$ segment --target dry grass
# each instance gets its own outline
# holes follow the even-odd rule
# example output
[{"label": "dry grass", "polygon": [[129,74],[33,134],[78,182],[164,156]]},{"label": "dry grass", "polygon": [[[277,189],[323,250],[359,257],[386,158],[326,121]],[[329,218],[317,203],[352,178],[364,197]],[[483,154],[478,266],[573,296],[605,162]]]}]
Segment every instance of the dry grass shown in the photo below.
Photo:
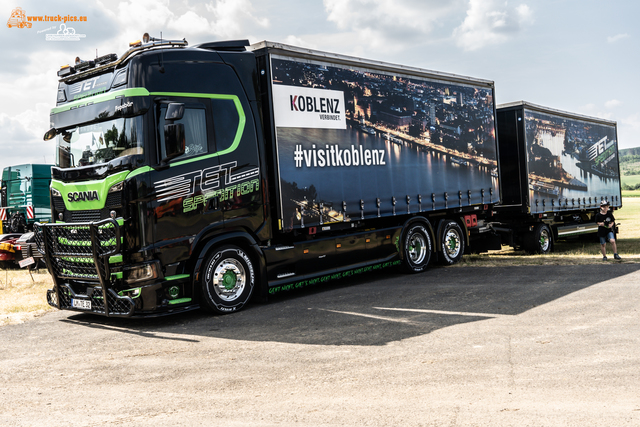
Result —
[{"label": "dry grass", "polygon": [[53,310],[46,302],[46,290],[51,288],[53,283],[50,275],[45,269],[41,269],[39,272],[35,271],[30,275],[28,270],[0,268],[0,327],[9,324],[21,323],[31,318],[39,316],[48,311]]},{"label": "dry grass", "polygon": [[[598,263],[602,263],[599,243],[596,237],[591,236],[580,239],[556,242],[553,253],[548,255],[530,255],[523,251],[516,251],[504,245],[502,250],[482,254],[465,256],[457,266],[461,267],[468,266],[484,266],[489,267],[523,265],[578,265]],[[616,222],[620,224],[620,232],[617,237],[617,245],[618,251],[624,263],[635,263],[640,262],[640,197],[633,197],[627,198],[623,197],[623,208],[614,212]],[[610,245],[607,245],[607,252],[611,261],[612,253]]]},{"label": "dry grass", "polygon": [[[26,269],[4,269],[0,267],[0,326],[23,322],[53,309],[46,303],[46,290],[52,288],[52,280],[47,271],[42,269],[31,276]],[[477,266],[490,267],[525,265],[574,265],[602,263],[597,240],[594,236],[588,240],[557,242],[553,254],[547,255],[531,255],[505,247],[499,251],[494,251],[484,254],[466,256],[455,267]],[[621,231],[618,237],[618,250],[625,263],[640,263],[640,197],[624,197],[622,209],[614,212],[617,222],[621,224]]]}]

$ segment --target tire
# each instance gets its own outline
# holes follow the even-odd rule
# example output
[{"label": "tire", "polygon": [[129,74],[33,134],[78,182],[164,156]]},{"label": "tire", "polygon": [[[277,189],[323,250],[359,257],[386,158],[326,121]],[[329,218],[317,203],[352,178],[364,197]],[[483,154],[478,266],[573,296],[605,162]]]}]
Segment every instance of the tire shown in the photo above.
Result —
[{"label": "tire", "polygon": [[550,228],[545,224],[538,224],[533,231],[527,233],[525,237],[525,247],[528,252],[538,254],[547,254],[551,252],[553,243],[552,240],[552,234]]},{"label": "tire", "polygon": [[401,270],[407,273],[419,273],[426,270],[430,262],[432,251],[432,240],[431,235],[424,223],[411,223],[403,234],[401,252],[402,250],[402,261]]},{"label": "tire", "polygon": [[255,287],[256,279],[256,269],[250,256],[242,249],[236,246],[229,245],[214,249],[203,266],[203,275],[201,296],[202,300],[201,307],[207,311],[222,314],[238,311],[249,301]]},{"label": "tire", "polygon": [[439,237],[440,247],[440,262],[444,265],[452,265],[457,263],[461,260],[465,250],[465,238],[462,229],[458,223],[454,221],[448,221],[440,227],[441,232]]},{"label": "tire", "polygon": [[15,213],[10,217],[9,222],[9,228],[10,232],[15,233],[25,233],[27,230],[27,225],[26,220],[23,214],[19,213]]}]

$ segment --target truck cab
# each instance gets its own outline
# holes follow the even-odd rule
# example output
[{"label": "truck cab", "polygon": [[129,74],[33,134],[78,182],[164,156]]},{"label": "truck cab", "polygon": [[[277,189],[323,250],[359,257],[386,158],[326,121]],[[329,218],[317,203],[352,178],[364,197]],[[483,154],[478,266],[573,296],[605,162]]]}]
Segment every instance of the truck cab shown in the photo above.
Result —
[{"label": "truck cab", "polygon": [[[258,147],[259,134],[253,54],[245,51],[244,42],[226,43],[189,47],[186,41],[149,41],[135,45],[120,58],[110,55],[61,68],[56,107],[50,113],[52,129],[44,136],[56,143],[56,165],[52,170],[51,196],[54,225],[40,227],[39,239],[56,286],[48,295],[50,304],[62,308],[79,308],[108,315],[127,316],[137,313],[165,313],[194,308],[194,269],[217,236],[234,234],[237,245],[250,252],[256,241],[270,238],[263,192],[265,167]],[[233,301],[223,305],[232,311],[242,305]]]},{"label": "truck cab", "polygon": [[45,223],[50,221],[51,217],[49,187],[51,180],[51,165],[45,164],[22,164],[7,167],[3,170],[0,183],[0,218],[3,230],[8,233],[25,233],[33,230],[33,226],[37,222]]}]

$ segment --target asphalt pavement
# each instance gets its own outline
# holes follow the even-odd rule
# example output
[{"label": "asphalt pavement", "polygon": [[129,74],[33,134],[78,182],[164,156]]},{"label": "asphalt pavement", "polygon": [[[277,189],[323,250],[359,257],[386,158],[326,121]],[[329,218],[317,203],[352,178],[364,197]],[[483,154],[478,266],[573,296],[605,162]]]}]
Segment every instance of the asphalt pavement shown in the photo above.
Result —
[{"label": "asphalt pavement", "polygon": [[25,323],[0,328],[0,425],[5,426],[501,426],[640,426],[640,264],[608,264],[553,266],[434,268],[418,276],[383,272],[276,295],[268,303],[252,304],[240,313],[211,317],[199,312],[146,320],[110,319],[59,310]]}]

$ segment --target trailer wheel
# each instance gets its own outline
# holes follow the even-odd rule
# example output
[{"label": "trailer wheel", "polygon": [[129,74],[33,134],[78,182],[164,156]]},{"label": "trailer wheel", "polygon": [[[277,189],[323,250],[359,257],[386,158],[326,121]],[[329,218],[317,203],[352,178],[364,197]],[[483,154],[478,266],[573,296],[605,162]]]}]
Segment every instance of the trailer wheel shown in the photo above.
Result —
[{"label": "trailer wheel", "polygon": [[224,314],[240,310],[251,297],[256,281],[254,262],[244,250],[236,246],[228,245],[215,249],[204,264],[202,287],[202,297],[203,301],[202,308],[207,311]]},{"label": "trailer wheel", "polygon": [[411,273],[418,273],[426,270],[430,261],[432,252],[432,239],[429,230],[425,227],[423,223],[412,223],[403,234],[402,247],[402,264],[401,268],[404,272]]},{"label": "trailer wheel", "polygon": [[464,253],[465,243],[464,234],[459,224],[454,221],[450,221],[439,228],[441,229],[440,242],[442,255],[440,259],[441,263],[445,265],[452,265],[457,263],[461,260]]},{"label": "trailer wheel", "polygon": [[27,230],[27,225],[25,217],[22,213],[14,213],[9,220],[9,226],[8,228],[11,233],[25,233]]},{"label": "trailer wheel", "polygon": [[527,233],[525,237],[525,247],[528,252],[540,254],[549,254],[552,250],[552,236],[551,231],[546,224],[538,224],[533,231]]}]

